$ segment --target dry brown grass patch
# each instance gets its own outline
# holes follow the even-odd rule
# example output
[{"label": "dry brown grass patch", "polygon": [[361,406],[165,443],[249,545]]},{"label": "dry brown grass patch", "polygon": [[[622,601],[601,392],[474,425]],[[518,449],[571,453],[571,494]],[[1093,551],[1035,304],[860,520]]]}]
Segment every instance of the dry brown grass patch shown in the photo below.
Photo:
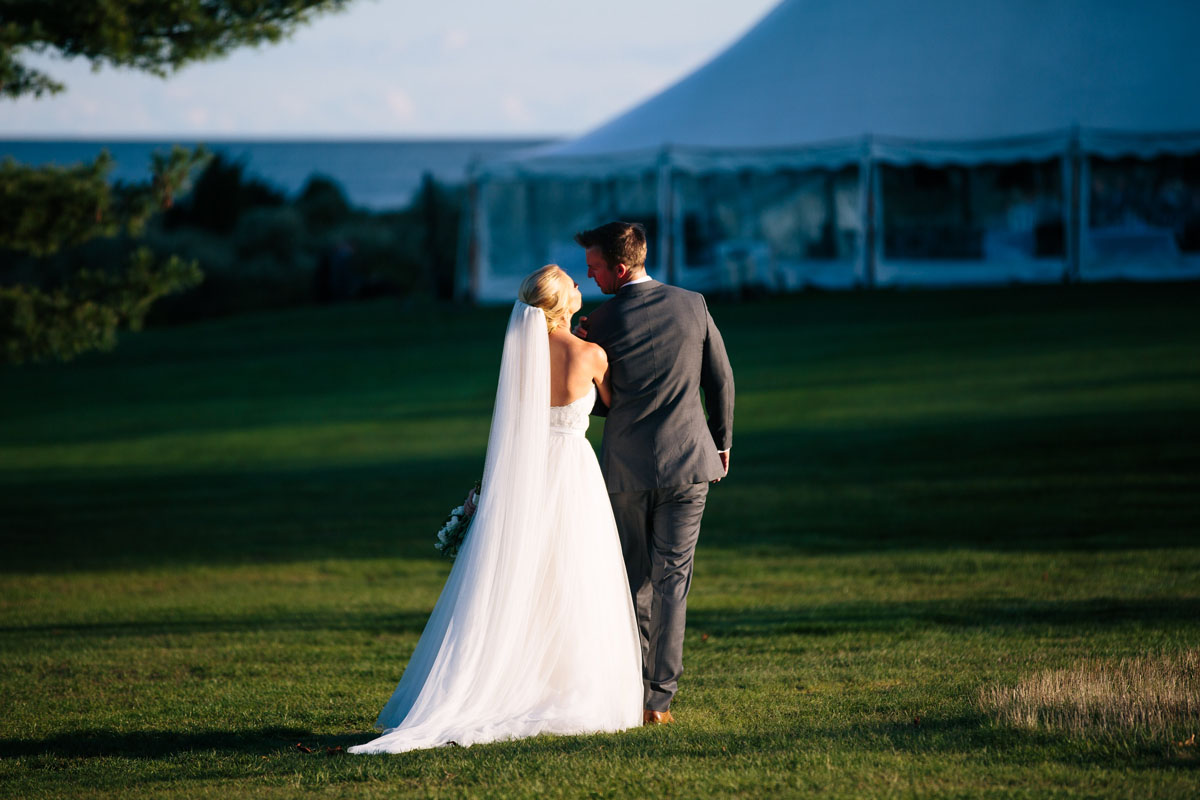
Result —
[{"label": "dry brown grass patch", "polygon": [[1059,730],[1078,733],[1107,732],[1120,735],[1185,736],[1200,726],[1200,650],[1192,649],[1181,653],[1112,660],[1088,660],[1070,668],[1045,671],[1021,680],[1014,686],[993,686],[982,688],[979,699],[981,706],[1003,723],[1023,728]]}]

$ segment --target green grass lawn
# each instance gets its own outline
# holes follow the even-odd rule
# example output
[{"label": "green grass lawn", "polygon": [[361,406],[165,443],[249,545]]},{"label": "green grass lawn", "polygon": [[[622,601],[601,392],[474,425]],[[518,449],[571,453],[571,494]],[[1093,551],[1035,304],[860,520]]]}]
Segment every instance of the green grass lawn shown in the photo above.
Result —
[{"label": "green grass lawn", "polygon": [[615,735],[536,739],[377,758],[325,752],[369,739],[371,724],[399,677],[449,569],[431,546],[443,516],[481,472],[506,310],[404,309],[385,302],[237,318],[128,336],[117,351],[66,365],[3,369],[0,383],[0,794],[15,797],[319,797],[1098,796],[1200,796],[1200,747],[1178,744],[1200,729],[1200,698],[1166,730],[1104,726],[1078,732],[1008,727],[979,702],[982,691],[1087,660],[1178,654],[1200,646],[1200,285],[1048,287],[975,291],[805,295],[740,305],[712,304],[737,374],[738,400],[731,476],[711,492],[695,570],[676,725]]}]

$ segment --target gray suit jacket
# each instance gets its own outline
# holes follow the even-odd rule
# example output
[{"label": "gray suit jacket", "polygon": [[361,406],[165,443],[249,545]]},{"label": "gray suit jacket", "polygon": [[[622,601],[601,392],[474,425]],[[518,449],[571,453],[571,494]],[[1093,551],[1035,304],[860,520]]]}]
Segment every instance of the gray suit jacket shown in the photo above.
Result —
[{"label": "gray suit jacket", "polygon": [[724,344],[701,294],[653,281],[625,286],[588,317],[588,341],[601,345],[608,355],[612,385],[612,408],[598,402],[592,413],[607,417],[601,449],[601,465],[609,493],[646,490],[706,482],[724,476],[718,451],[731,448],[735,384]]}]

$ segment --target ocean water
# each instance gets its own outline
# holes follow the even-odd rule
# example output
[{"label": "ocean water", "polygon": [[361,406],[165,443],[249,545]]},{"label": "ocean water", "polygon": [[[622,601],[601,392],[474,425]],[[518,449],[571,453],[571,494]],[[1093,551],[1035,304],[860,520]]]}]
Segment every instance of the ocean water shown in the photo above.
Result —
[{"label": "ocean water", "polygon": [[[301,189],[308,177],[317,172],[338,181],[353,205],[379,210],[407,206],[426,171],[443,183],[463,183],[469,163],[544,143],[546,139],[439,140],[207,140],[202,143],[211,151],[246,163],[246,172],[292,194]],[[148,179],[151,154],[156,150],[169,150],[172,144],[195,145],[200,141],[160,140],[0,140],[0,159],[10,156],[20,162],[37,165],[51,163],[66,165],[94,159],[105,148],[115,160],[113,179],[136,181]]]}]

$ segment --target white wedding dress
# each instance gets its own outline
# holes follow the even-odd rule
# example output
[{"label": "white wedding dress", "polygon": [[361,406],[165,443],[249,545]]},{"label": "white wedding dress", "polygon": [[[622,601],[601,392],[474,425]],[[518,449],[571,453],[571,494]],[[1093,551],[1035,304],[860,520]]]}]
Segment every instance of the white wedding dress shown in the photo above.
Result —
[{"label": "white wedding dress", "polygon": [[395,692],[375,722],[383,735],[348,750],[352,753],[394,753],[455,743],[459,746],[538,735],[619,731],[641,724],[643,692],[640,649],[633,606],[612,511],[596,457],[585,435],[596,389],[566,406],[549,406],[549,357],[545,318],[542,310],[517,302],[506,335],[479,507],[443,590]]}]

